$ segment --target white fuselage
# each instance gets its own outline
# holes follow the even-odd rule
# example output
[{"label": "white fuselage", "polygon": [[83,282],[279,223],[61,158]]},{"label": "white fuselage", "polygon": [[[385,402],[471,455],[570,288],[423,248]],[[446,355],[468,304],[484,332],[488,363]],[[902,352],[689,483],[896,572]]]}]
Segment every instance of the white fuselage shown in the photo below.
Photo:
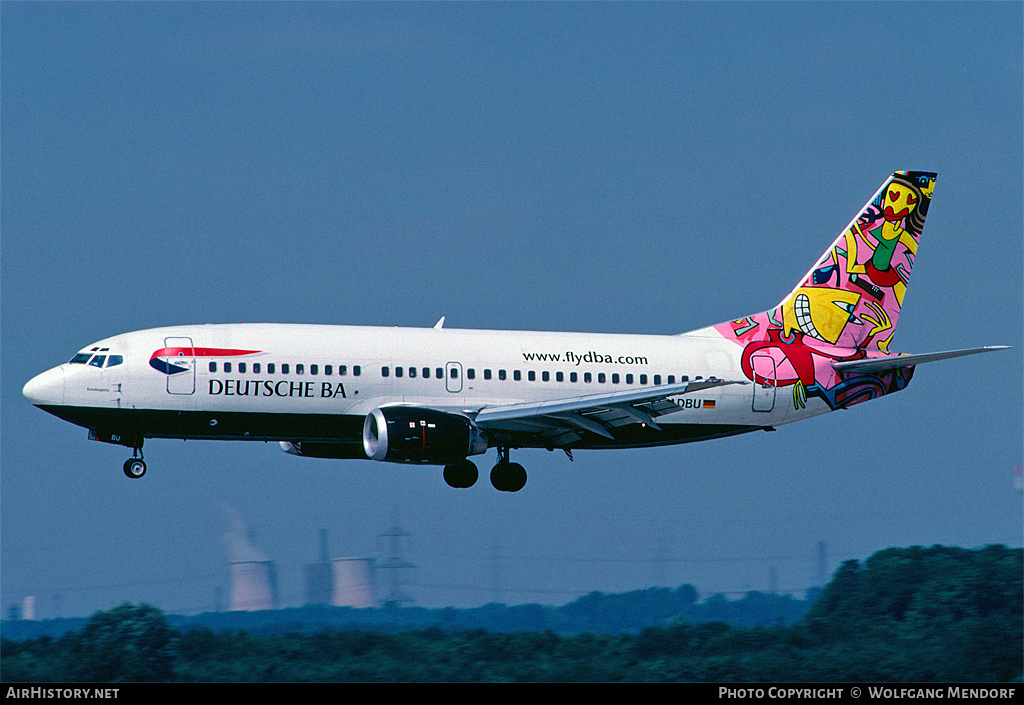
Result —
[{"label": "white fuselage", "polygon": [[[682,335],[636,335],[285,324],[210,324],[159,328],[118,335],[92,344],[79,355],[119,355],[124,362],[110,367],[97,366],[95,357],[49,370],[26,385],[26,397],[52,413],[91,429],[149,437],[356,442],[363,418],[375,408],[399,404],[472,414],[488,407],[625,391],[711,377],[742,380],[740,348],[709,328]],[[679,396],[678,411],[658,418],[659,427],[702,425],[757,428],[772,427],[829,410],[821,403],[796,412],[774,388],[742,383]],[[614,444],[602,440],[601,447],[647,445],[697,440],[667,432],[641,441],[627,440]]]}]

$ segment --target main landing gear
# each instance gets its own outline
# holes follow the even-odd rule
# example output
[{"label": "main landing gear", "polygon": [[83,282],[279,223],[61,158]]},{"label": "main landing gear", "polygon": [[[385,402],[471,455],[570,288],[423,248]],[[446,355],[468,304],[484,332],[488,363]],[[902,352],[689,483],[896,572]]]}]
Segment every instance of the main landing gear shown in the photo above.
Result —
[{"label": "main landing gear", "polygon": [[458,463],[445,466],[443,475],[445,480],[448,485],[454,488],[468,488],[474,485],[478,478],[479,474],[478,470],[474,463],[468,459]]},{"label": "main landing gear", "polygon": [[133,457],[124,462],[123,468],[124,474],[131,479],[138,479],[142,477],[146,474],[147,468],[146,464],[142,456],[141,447],[137,447],[133,449]]},{"label": "main landing gear", "polygon": [[[522,465],[509,461],[509,448],[498,448],[499,458],[497,463],[491,470],[490,477],[492,485],[499,491],[512,492],[517,492],[525,486],[527,479],[527,473]],[[479,476],[478,470],[474,463],[468,459],[458,463],[447,465],[444,470],[444,478],[447,484],[454,488],[468,488],[475,484]]]},{"label": "main landing gear", "polygon": [[523,465],[509,461],[509,448],[498,448],[499,459],[496,465],[492,468],[490,476],[492,485],[499,491],[512,492],[517,492],[523,488],[527,481],[527,475]]}]

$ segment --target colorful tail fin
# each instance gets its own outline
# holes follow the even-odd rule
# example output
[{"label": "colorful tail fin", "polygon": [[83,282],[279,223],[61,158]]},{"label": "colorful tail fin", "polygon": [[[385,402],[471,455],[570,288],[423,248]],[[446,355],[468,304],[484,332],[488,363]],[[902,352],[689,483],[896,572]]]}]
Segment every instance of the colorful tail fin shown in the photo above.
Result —
[{"label": "colorful tail fin", "polygon": [[770,329],[783,339],[792,338],[796,333],[821,342],[845,348],[887,352],[898,318],[937,174],[928,172],[896,172],[887,180],[791,293],[771,311],[715,327],[728,337],[747,342],[767,340]]}]

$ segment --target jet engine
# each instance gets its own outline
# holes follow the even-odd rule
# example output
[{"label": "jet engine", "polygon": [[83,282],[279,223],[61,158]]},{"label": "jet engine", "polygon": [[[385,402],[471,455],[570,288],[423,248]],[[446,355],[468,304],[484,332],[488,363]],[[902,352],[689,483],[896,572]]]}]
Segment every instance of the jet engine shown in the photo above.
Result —
[{"label": "jet engine", "polygon": [[425,408],[398,406],[376,408],[366,416],[363,428],[363,447],[368,458],[381,461],[445,465],[465,460],[468,456],[483,453],[488,449],[486,434],[465,416]]}]

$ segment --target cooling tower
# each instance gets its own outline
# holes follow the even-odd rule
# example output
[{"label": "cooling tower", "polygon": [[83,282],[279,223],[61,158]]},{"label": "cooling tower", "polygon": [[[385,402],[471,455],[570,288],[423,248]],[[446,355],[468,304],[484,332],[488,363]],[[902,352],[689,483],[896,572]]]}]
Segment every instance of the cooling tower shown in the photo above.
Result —
[{"label": "cooling tower", "polygon": [[276,571],[272,561],[243,561],[230,563],[231,590],[230,611],[246,611],[277,609],[277,594]]},{"label": "cooling tower", "polygon": [[338,558],[331,562],[333,578],[333,586],[331,604],[335,606],[345,606],[359,608],[366,608],[375,607],[376,603],[373,593],[373,586],[371,574],[371,560],[366,558]]}]

